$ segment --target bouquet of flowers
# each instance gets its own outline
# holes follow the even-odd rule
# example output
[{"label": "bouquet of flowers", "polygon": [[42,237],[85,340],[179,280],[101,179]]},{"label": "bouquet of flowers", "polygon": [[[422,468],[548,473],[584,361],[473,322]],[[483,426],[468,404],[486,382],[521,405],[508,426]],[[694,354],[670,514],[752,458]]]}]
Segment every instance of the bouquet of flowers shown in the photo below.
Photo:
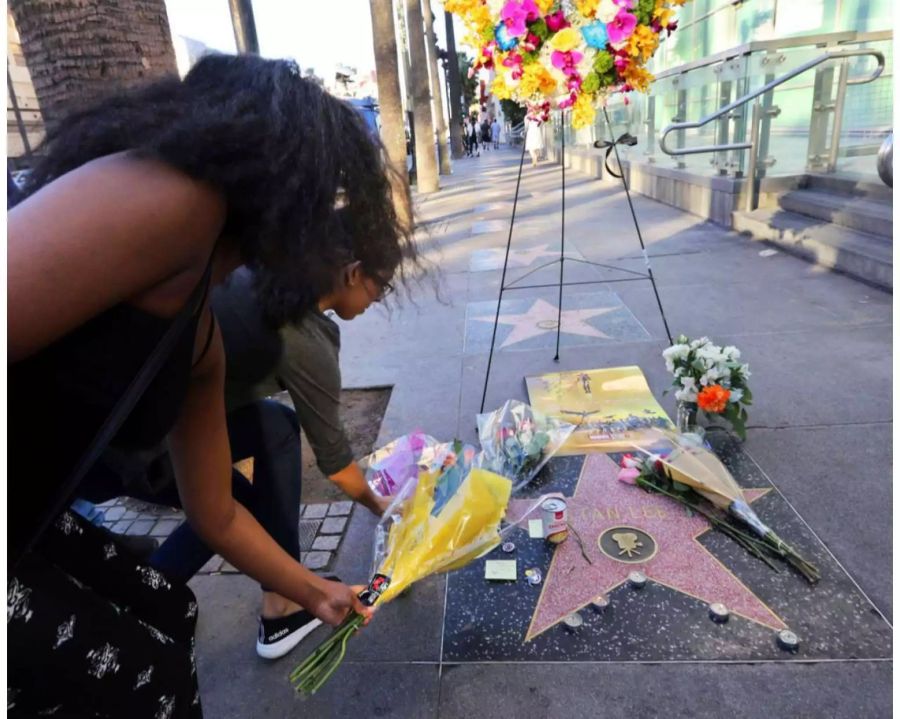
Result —
[{"label": "bouquet of flowers", "polygon": [[674,8],[682,5],[688,0],[445,0],[445,9],[460,16],[469,31],[465,43],[480,49],[474,67],[493,68],[496,74],[491,90],[500,99],[513,99],[523,105],[537,106],[548,101],[557,109],[572,108],[572,125],[577,128],[591,125],[595,114],[594,106],[613,93],[627,93],[633,90],[647,91],[653,77],[645,66],[656,50],[664,33],[669,36],[677,27]]},{"label": "bouquet of flowers", "polygon": [[[398,485],[390,506],[375,529],[373,579],[360,597],[367,606],[390,601],[415,582],[432,574],[459,569],[499,544],[504,536],[540,505],[543,497],[535,500],[531,509],[505,521],[510,497],[534,476],[571,433],[573,426],[543,417],[521,402],[509,401],[498,411],[479,416],[479,433],[485,448],[477,456],[474,448],[459,441],[434,445],[427,462],[422,454],[416,461],[417,475]],[[363,623],[362,615],[352,614],[308,657],[291,674],[291,683],[302,693],[311,694],[320,689],[338,667],[343,659],[349,639]],[[403,464],[404,443],[392,443],[398,466]],[[381,461],[392,454],[386,451]]]},{"label": "bouquet of flowers", "polygon": [[752,394],[747,383],[750,374],[749,365],[740,362],[741,352],[734,346],[721,347],[714,344],[706,337],[693,340],[681,334],[676,342],[662,353],[668,371],[672,373],[676,399],[680,402],[695,405],[707,415],[717,415],[727,420],[742,439],[746,439],[747,406],[752,405]]},{"label": "bouquet of flowers", "polygon": [[[821,579],[819,570],[779,537],[773,530],[763,523],[747,502],[740,487],[729,471],[713,453],[694,441],[670,432],[655,429],[656,438],[652,447],[634,445],[640,455],[626,455],[623,459],[619,480],[635,484],[646,490],[667,496],[707,518],[714,527],[736,541],[748,551],[777,571],[770,557],[780,558],[795,568],[812,584]],[[735,519],[751,530],[752,534],[743,531],[730,519]]]},{"label": "bouquet of flowers", "polygon": [[409,481],[417,478],[420,470],[431,465],[443,450],[440,443],[434,437],[417,431],[400,437],[362,459],[359,464],[364,468],[366,479],[371,488],[381,496],[393,496]]},{"label": "bouquet of flowers", "polygon": [[475,458],[475,465],[512,479],[514,492],[527,484],[543,467],[552,455],[556,453],[575,429],[575,425],[546,416],[521,401],[508,400],[502,407],[492,412],[478,415],[477,420],[479,439],[483,451]]}]

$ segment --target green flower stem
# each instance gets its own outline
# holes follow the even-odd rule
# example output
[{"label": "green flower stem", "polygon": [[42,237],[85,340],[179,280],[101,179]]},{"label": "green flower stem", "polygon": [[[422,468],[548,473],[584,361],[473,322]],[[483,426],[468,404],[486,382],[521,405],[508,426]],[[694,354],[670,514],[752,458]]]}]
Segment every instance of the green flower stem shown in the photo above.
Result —
[{"label": "green flower stem", "polygon": [[364,623],[366,617],[352,612],[314,652],[301,663],[290,675],[290,680],[295,689],[305,694],[312,694],[322,687],[341,664],[346,653],[347,644],[350,638]]}]

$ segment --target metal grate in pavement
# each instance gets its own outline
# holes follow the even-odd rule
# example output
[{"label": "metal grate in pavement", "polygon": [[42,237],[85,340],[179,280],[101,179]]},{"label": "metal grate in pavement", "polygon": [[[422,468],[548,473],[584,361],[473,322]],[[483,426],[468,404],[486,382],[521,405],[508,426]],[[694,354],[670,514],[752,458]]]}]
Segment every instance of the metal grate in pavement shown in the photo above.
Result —
[{"label": "metal grate in pavement", "polygon": [[315,520],[300,520],[299,525],[299,543],[301,552],[305,552],[311,549],[322,521],[319,518]]}]

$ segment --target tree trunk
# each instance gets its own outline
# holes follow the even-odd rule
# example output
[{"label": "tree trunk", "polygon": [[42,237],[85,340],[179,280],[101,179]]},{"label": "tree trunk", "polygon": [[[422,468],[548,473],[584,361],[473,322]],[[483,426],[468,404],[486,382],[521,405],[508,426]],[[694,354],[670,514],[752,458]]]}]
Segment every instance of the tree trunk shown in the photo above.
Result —
[{"label": "tree trunk", "polygon": [[140,82],[177,74],[176,65],[164,0],[10,0],[9,4],[20,36],[24,55],[46,126],[52,126],[71,112],[115,91]]},{"label": "tree trunk", "polygon": [[429,64],[431,82],[432,110],[437,139],[440,174],[448,176],[451,172],[447,141],[447,130],[444,118],[440,75],[438,71],[437,52],[437,42],[434,27],[434,17],[429,0],[422,0],[422,4],[425,29],[426,46]]},{"label": "tree trunk", "polygon": [[456,50],[453,20],[453,15],[445,11],[445,23],[447,42],[447,69],[449,84],[450,85],[448,103],[451,115],[450,142],[453,159],[462,159],[464,150],[462,136],[463,115],[462,110],[462,90],[460,78],[458,57]]},{"label": "tree trunk", "polygon": [[407,20],[407,39],[409,44],[415,130],[416,137],[415,144],[418,192],[425,194],[439,190],[439,184],[435,148],[435,136],[432,115],[423,19],[420,0],[406,0]]},{"label": "tree trunk", "polygon": [[379,107],[381,123],[381,137],[385,145],[390,163],[396,169],[394,200],[397,213],[406,224],[411,220],[411,210],[408,203],[408,184],[406,144],[401,95],[396,37],[393,16],[392,0],[370,0]]}]

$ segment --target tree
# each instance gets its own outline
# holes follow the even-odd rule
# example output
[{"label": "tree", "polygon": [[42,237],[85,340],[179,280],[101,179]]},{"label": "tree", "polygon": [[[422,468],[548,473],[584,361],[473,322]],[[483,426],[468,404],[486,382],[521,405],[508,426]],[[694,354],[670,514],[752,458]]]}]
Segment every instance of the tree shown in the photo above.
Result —
[{"label": "tree", "polygon": [[399,74],[397,49],[392,0],[370,0],[370,7],[379,102],[379,111],[381,122],[381,136],[386,148],[389,160],[396,172],[392,180],[395,184],[394,189],[395,207],[402,220],[407,223],[411,220],[411,209],[408,202],[407,154]]},{"label": "tree", "polygon": [[23,52],[34,86],[45,124],[50,128],[72,111],[114,91],[140,82],[176,74],[176,65],[164,0],[10,0],[9,4],[20,36]]},{"label": "tree", "polygon": [[504,116],[513,128],[514,127],[523,122],[526,115],[526,109],[512,99],[503,99],[501,102],[501,106]]},{"label": "tree", "polygon": [[463,111],[461,106],[462,90],[460,75],[459,60],[456,49],[453,21],[453,15],[445,11],[445,23],[447,42],[447,54],[446,69],[450,86],[449,91],[448,103],[451,113],[450,142],[453,159],[459,159],[463,157],[462,127],[463,117]]},{"label": "tree", "polygon": [[423,18],[420,0],[406,0],[407,22],[407,39],[409,45],[415,131],[415,145],[418,189],[420,193],[430,193],[439,190],[439,184],[435,148],[435,136],[432,116]]},{"label": "tree", "polygon": [[425,27],[426,48],[428,52],[429,66],[431,82],[432,106],[433,119],[437,135],[438,152],[440,169],[440,174],[447,175],[451,174],[447,140],[447,129],[444,121],[441,82],[438,71],[437,54],[438,49],[434,26],[434,18],[431,6],[430,0],[422,0],[422,4]]}]

